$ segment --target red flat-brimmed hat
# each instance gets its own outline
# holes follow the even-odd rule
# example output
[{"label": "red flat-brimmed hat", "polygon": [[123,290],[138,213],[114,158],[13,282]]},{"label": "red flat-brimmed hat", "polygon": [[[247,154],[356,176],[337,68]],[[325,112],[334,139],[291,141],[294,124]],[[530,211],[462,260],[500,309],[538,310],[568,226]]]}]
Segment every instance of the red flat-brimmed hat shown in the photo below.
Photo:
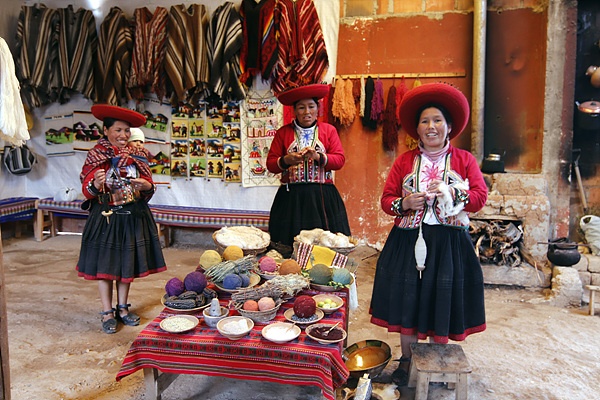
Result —
[{"label": "red flat-brimmed hat", "polygon": [[92,114],[98,119],[104,121],[105,118],[111,118],[129,123],[130,127],[138,127],[143,125],[147,122],[145,116],[133,110],[127,109],[122,107],[105,104],[96,104],[91,107]]},{"label": "red flat-brimmed hat", "polygon": [[452,122],[452,129],[449,135],[449,140],[457,137],[465,128],[468,122],[470,114],[470,108],[467,99],[461,91],[451,85],[443,83],[430,83],[419,86],[408,91],[403,98],[400,107],[400,120],[402,127],[410,136],[418,140],[419,138],[417,131],[417,112],[424,106],[428,104],[438,104],[445,108],[451,116]]},{"label": "red flat-brimmed hat", "polygon": [[278,94],[277,98],[279,102],[285,105],[291,106],[298,101],[305,99],[311,99],[313,98],[320,99],[326,96],[329,92],[329,85],[323,84],[311,84],[309,85],[301,86],[286,90]]}]

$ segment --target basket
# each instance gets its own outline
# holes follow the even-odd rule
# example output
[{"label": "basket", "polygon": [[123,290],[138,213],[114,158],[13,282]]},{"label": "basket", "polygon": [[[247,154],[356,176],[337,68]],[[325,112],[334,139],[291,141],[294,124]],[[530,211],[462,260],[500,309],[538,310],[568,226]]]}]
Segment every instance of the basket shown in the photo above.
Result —
[{"label": "basket", "polygon": [[[326,247],[336,252],[346,256],[350,253],[355,250],[358,244],[358,240],[352,237],[349,237],[349,241],[354,245],[350,247],[331,247],[323,246],[319,244],[314,244],[318,246]],[[301,242],[295,239],[293,246],[293,254],[296,255],[298,250],[298,247]]]},{"label": "basket", "polygon": [[252,320],[256,323],[266,323],[274,319],[283,301],[282,299],[274,299],[276,306],[270,310],[258,311],[249,311],[243,309],[243,302],[235,302],[234,305],[235,308],[239,314]]},{"label": "basket", "polygon": [[[246,249],[242,248],[242,249],[244,256],[251,255],[255,256],[259,254],[265,253],[268,247],[269,246],[266,246],[261,248],[255,249]],[[224,253],[225,249],[228,246],[225,246],[218,242],[216,238],[216,231],[212,234],[212,238],[214,242],[217,247],[217,251],[222,255]]]}]

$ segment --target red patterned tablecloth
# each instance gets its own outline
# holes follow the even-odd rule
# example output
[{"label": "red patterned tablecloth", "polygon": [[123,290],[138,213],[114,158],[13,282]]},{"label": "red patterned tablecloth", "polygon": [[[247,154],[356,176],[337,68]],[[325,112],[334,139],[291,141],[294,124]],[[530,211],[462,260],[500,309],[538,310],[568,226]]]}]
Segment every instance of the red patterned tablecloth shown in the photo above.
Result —
[{"label": "red patterned tablecloth", "polygon": [[[202,321],[195,329],[186,333],[174,334],[163,331],[159,325],[162,319],[175,314],[165,309],[142,330],[130,347],[116,377],[117,381],[143,368],[155,368],[163,373],[182,374],[198,374],[299,385],[311,385],[320,387],[325,398],[335,400],[335,389],[346,382],[349,372],[341,356],[343,349],[343,343],[322,345],[307,336],[303,329],[300,336],[293,341],[283,344],[277,344],[262,338],[261,331],[264,325],[256,324],[251,332],[240,340],[232,341],[220,335],[216,329],[208,327],[201,318],[201,313],[195,314]],[[335,292],[346,304],[333,314],[325,316],[320,322],[327,323],[341,322],[344,327],[347,322],[347,292]],[[293,300],[283,304],[273,321],[285,321],[284,311],[292,306]],[[226,306],[230,299],[219,293],[221,303]],[[319,292],[305,291],[301,294],[313,295]],[[232,310],[230,315],[237,315],[236,311]]]}]

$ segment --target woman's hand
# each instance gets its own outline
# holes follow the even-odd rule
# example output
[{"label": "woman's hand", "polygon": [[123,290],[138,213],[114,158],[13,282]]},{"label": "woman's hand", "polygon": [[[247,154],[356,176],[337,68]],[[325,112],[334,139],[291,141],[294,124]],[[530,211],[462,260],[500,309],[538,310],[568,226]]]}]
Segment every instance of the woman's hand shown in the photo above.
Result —
[{"label": "woman's hand", "polygon": [[310,147],[305,147],[305,148],[301,150],[302,156],[303,154],[304,159],[311,159],[317,161],[321,158],[318,152],[314,148]]},{"label": "woman's hand", "polygon": [[287,154],[283,156],[283,162],[288,166],[294,166],[299,164],[303,162],[304,158],[302,152],[293,152],[291,153],[287,153]]},{"label": "woman's hand", "polygon": [[402,202],[402,206],[403,210],[422,210],[424,207],[426,199],[426,193],[422,192],[415,192],[417,193],[412,193],[404,197]]},{"label": "woman's hand", "polygon": [[143,178],[133,178],[129,181],[131,181],[132,186],[135,190],[142,191],[147,191],[151,189],[152,188],[152,184]]},{"label": "woman's hand", "polygon": [[96,170],[94,174],[93,184],[95,188],[99,190],[102,188],[106,181],[106,172],[103,170]]}]

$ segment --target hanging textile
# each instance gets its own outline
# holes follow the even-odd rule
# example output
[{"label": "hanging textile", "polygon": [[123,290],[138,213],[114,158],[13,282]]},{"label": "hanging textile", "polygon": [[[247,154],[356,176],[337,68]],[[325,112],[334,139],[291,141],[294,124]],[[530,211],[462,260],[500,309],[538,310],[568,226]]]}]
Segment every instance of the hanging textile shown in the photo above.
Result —
[{"label": "hanging textile", "polygon": [[359,86],[360,86],[359,91],[360,89],[359,106],[359,115],[362,119],[363,118],[365,114],[366,94],[365,85],[366,87],[364,76],[361,76]]},{"label": "hanging textile", "polygon": [[[418,141],[410,136],[411,135],[406,135],[405,142],[407,146],[410,150],[415,150],[418,146]],[[422,84],[418,76],[414,81],[413,85],[413,89],[421,85]]]},{"label": "hanging textile", "polygon": [[240,16],[242,23],[243,40],[240,55],[241,81],[248,86],[251,86],[251,77],[261,74],[264,79],[268,79],[270,75],[277,58],[276,13],[278,12],[275,0],[242,0],[240,8]]},{"label": "hanging textile", "polygon": [[96,69],[95,71],[96,89],[96,95],[98,103],[104,103],[112,105],[120,105],[122,101],[131,99],[127,85],[130,70],[132,49],[133,45],[132,34],[129,23],[121,9],[117,7],[112,7],[109,13],[104,19],[99,28]]},{"label": "hanging textile", "polygon": [[55,10],[50,9],[41,3],[33,6],[22,6],[17,23],[16,46],[16,74],[21,86],[23,97],[31,109],[54,102],[58,94],[52,89],[58,87],[58,16]]},{"label": "hanging textile", "polygon": [[168,32],[165,59],[165,70],[172,88],[171,101],[174,105],[181,101],[188,101],[193,97],[206,97],[210,73],[210,68],[207,53],[207,47],[205,33],[208,29],[209,21],[208,13],[204,5],[194,4],[187,7],[183,4],[170,7],[168,22]]},{"label": "hanging textile", "polygon": [[274,93],[278,94],[288,88],[321,82],[329,65],[323,34],[315,7],[312,0],[278,0],[278,6],[280,11],[279,34],[277,62],[273,70],[271,87]]},{"label": "hanging textile", "polygon": [[134,45],[128,86],[133,97],[138,100],[143,100],[145,92],[154,92],[160,100],[164,97],[166,74],[164,64],[166,51],[168,12],[166,8],[158,6],[155,10],[154,14],[146,7],[134,9]]},{"label": "hanging textile", "polygon": [[406,85],[405,78],[403,75],[396,91],[396,120],[400,125],[400,105],[402,100],[408,89]]},{"label": "hanging textile", "polygon": [[92,101],[96,100],[94,81],[94,61],[96,57],[98,38],[97,38],[95,18],[90,10],[80,8],[75,12],[72,5],[57,10],[59,18],[59,44],[58,49],[60,76],[59,91],[59,102],[64,104],[69,101],[72,92],[80,93]]},{"label": "hanging textile", "polygon": [[30,137],[23,104],[20,95],[20,90],[18,81],[15,72],[15,64],[12,55],[8,46],[4,39],[0,37],[0,135],[0,139],[4,140],[16,146],[22,146]]},{"label": "hanging textile", "polygon": [[389,90],[383,118],[382,139],[383,148],[387,151],[391,151],[396,150],[398,143],[398,136],[399,124],[396,118],[396,108],[397,92],[396,88],[392,85]]},{"label": "hanging textile", "polygon": [[235,8],[234,4],[230,2],[226,2],[215,10],[211,19],[210,28],[208,32],[208,58],[211,66],[210,77],[210,89],[224,100],[241,100],[245,98],[246,94],[244,89],[238,78],[241,74],[240,65],[240,52],[243,42],[242,24],[238,13]]}]

